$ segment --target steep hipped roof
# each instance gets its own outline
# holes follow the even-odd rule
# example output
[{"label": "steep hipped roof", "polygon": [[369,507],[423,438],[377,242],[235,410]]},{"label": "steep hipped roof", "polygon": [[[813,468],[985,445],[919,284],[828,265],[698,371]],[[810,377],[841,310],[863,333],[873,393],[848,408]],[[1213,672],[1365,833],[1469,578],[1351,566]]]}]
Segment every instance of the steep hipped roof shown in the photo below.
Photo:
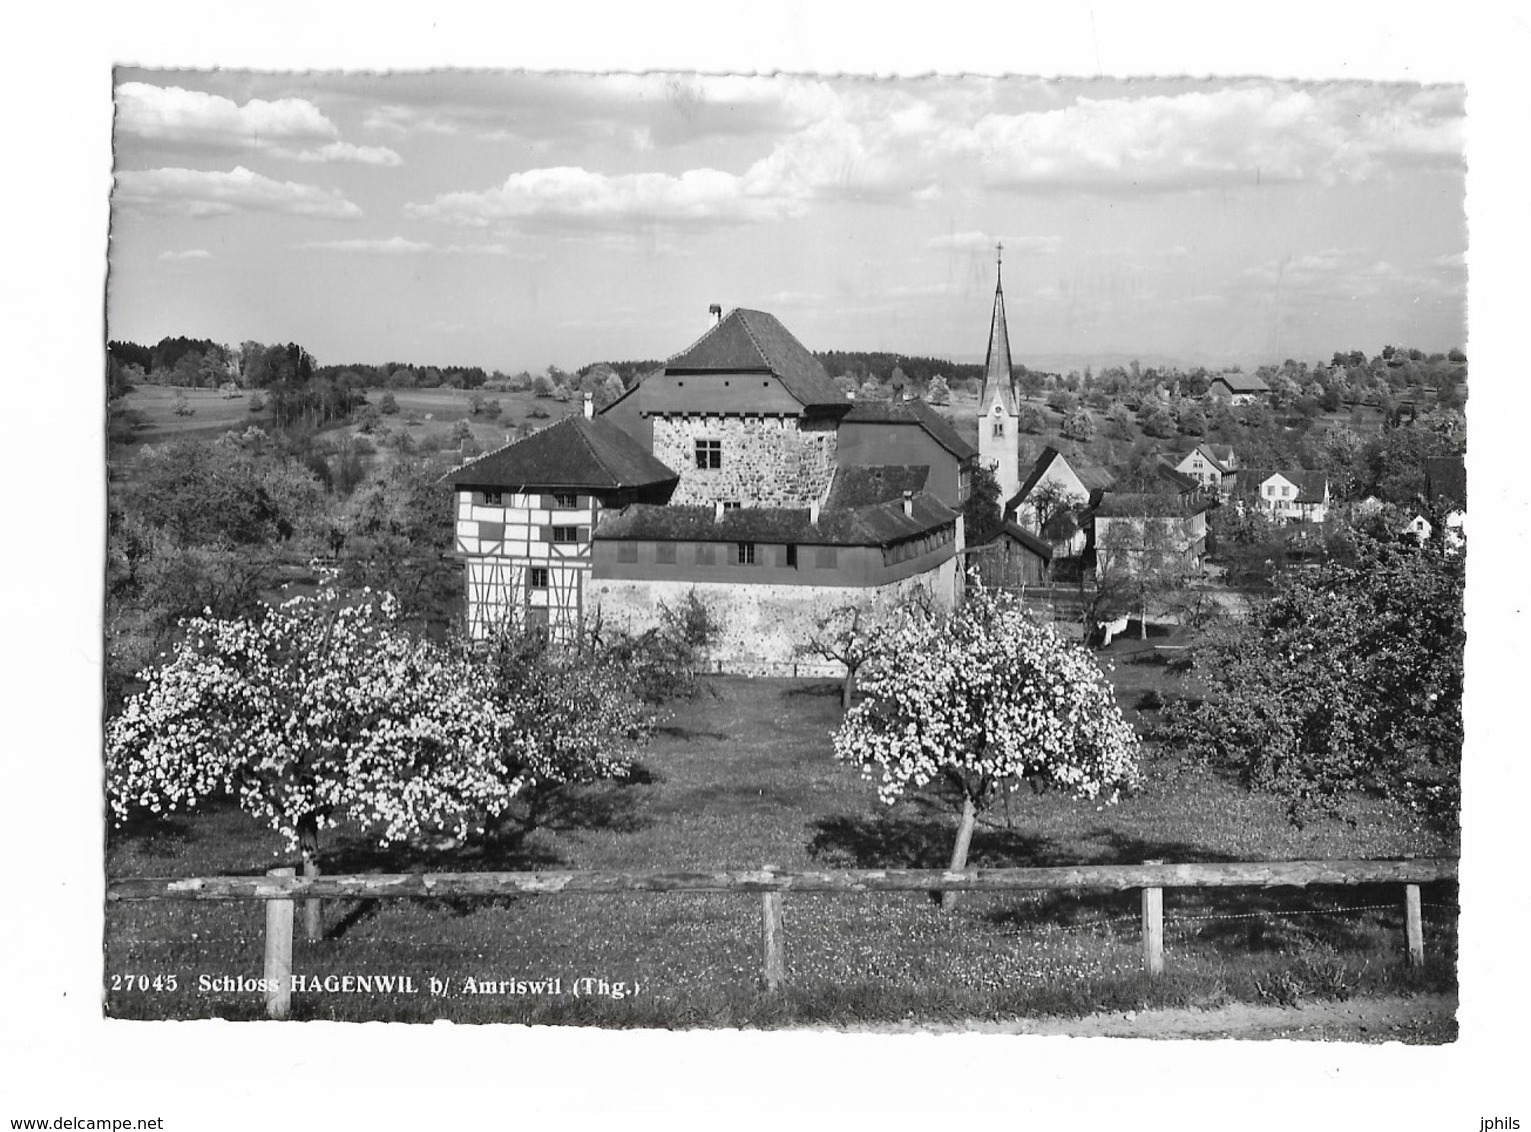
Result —
[{"label": "steep hipped roof", "polygon": [[652,540],[657,541],[798,543],[807,545],[886,546],[918,537],[954,522],[959,514],[926,494],[917,494],[911,501],[912,516],[905,516],[901,502],[846,509],[823,509],[815,525],[808,510],[771,508],[740,508],[725,511],[719,519],[712,507],[632,505],[617,512],[606,511],[594,531],[596,541]]},{"label": "steep hipped roof", "polygon": [[616,425],[604,418],[571,417],[471,461],[442,477],[458,487],[520,488],[524,487],[610,489],[647,486],[678,480],[679,476]]},{"label": "steep hipped roof", "polygon": [[803,406],[844,405],[847,399],[833,383],[817,358],[791,334],[779,320],[767,312],[736,308],[688,348],[667,360],[665,373],[733,373],[742,372],[771,373]]},{"label": "steep hipped roof", "polygon": [[916,399],[903,401],[858,400],[841,420],[850,423],[887,423],[920,425],[940,445],[960,461],[976,458],[979,451],[960,435],[950,421],[924,401]]},{"label": "steep hipped roof", "polygon": [[986,354],[984,376],[979,409],[981,415],[989,412],[996,398],[1006,413],[1013,416],[1018,411],[1012,380],[1012,362],[1003,296],[1001,271],[997,265],[994,305],[991,317],[991,327]]},{"label": "steep hipped roof", "polygon": [[874,505],[902,499],[904,492],[917,493],[923,491],[929,474],[928,465],[868,465],[864,466],[841,466],[837,468],[825,505],[825,509],[840,509]]}]

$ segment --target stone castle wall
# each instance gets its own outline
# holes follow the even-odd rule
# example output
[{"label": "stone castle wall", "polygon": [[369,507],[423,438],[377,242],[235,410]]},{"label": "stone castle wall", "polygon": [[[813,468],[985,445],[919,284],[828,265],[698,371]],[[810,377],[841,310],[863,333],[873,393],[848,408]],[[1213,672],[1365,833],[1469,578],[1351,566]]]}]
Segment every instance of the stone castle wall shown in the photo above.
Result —
[{"label": "stone castle wall", "polygon": [[843,666],[797,650],[817,632],[816,621],[834,609],[850,603],[894,605],[909,600],[916,589],[926,589],[941,606],[952,607],[961,582],[955,557],[934,570],[894,583],[876,587],[743,584],[617,579],[592,579],[586,608],[597,609],[604,625],[638,634],[658,625],[660,602],[674,609],[694,591],[720,626],[720,637],[707,654],[708,667],[722,672],[752,676],[843,675]]},{"label": "stone castle wall", "polygon": [[[804,508],[825,496],[835,467],[838,441],[834,422],[806,422],[794,417],[701,415],[695,416],[657,416],[653,417],[653,455],[681,475],[671,504],[707,505],[718,501],[737,502],[745,506]],[[721,441],[721,468],[698,469],[695,444],[699,440]]]}]

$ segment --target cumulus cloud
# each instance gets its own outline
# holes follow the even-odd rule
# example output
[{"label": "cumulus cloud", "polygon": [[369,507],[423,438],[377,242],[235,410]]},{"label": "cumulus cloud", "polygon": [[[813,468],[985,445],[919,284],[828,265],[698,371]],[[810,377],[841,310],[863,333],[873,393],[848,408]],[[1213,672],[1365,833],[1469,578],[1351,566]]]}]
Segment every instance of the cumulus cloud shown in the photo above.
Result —
[{"label": "cumulus cloud", "polygon": [[211,253],[205,249],[188,249],[179,251],[168,250],[160,253],[157,258],[163,262],[174,262],[187,261],[211,258]]},{"label": "cumulus cloud", "polygon": [[403,159],[397,152],[387,147],[375,146],[361,146],[345,142],[332,142],[316,149],[306,150],[293,150],[277,147],[268,151],[274,156],[306,163],[345,161],[389,167],[402,165]]},{"label": "cumulus cloud", "polygon": [[328,219],[354,219],[361,215],[360,208],[337,191],[312,185],[279,181],[257,174],[240,165],[228,172],[170,168],[119,172],[116,176],[115,201],[124,206],[139,207],[200,218],[225,215],[243,211],[265,211]]},{"label": "cumulus cloud", "polygon": [[576,167],[553,167],[512,174],[501,186],[481,192],[457,192],[440,195],[428,203],[406,205],[406,215],[468,227],[490,227],[538,219],[580,227],[609,227],[641,223],[732,222],[775,218],[795,211],[797,206],[790,200],[751,195],[743,178],[713,169],[692,169],[677,176],[660,173],[607,175]]},{"label": "cumulus cloud", "polygon": [[141,82],[125,82],[116,87],[116,128],[120,136],[140,139],[167,147],[232,151],[260,151],[279,158],[307,162],[350,161],[378,165],[399,165],[403,159],[391,149],[356,145],[339,141],[339,128],[310,101],[298,98],[252,99],[242,105],[222,96],[178,87],[163,87]]},{"label": "cumulus cloud", "polygon": [[[802,84],[774,90],[774,114],[789,121],[770,150],[739,171],[698,167],[687,171],[610,173],[569,165],[513,172],[500,187],[450,193],[408,207],[412,216],[474,227],[548,222],[583,228],[639,224],[740,223],[801,215],[815,201],[912,203],[983,189],[1028,192],[1173,192],[1273,182],[1354,182],[1412,164],[1461,165],[1463,108],[1457,88],[1412,88],[1379,84],[1298,85],[1249,82],[1168,94],[1141,94],[1133,87],[1116,97],[1076,96],[1070,101],[1001,102],[989,85]],[[669,93],[680,118],[707,104],[717,83]],[[753,88],[743,80],[730,97],[742,102]],[[1019,236],[1016,249],[1044,254],[1051,245],[1026,246]],[[953,250],[980,233],[951,236]]]}]

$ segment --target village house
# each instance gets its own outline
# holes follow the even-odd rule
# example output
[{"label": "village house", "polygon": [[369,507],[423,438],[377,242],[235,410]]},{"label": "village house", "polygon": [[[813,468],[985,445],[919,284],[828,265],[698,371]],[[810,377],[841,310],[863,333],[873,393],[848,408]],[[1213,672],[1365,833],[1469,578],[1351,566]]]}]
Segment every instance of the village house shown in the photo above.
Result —
[{"label": "village house", "polygon": [[[770,313],[740,309],[715,316],[707,333],[596,416],[562,423],[464,465],[448,476],[459,494],[460,554],[467,560],[469,623],[483,637],[499,622],[574,627],[598,616],[605,625],[640,633],[657,625],[662,609],[696,594],[722,629],[710,659],[720,670],[758,674],[801,670],[801,648],[820,618],[840,605],[902,600],[918,587],[939,605],[955,605],[961,590],[962,515],[976,451],[928,407],[907,403],[858,410],[832,383],[816,358]],[[513,523],[526,542],[495,542],[495,522]],[[515,519],[485,512],[494,492]],[[550,600],[537,596],[542,582],[556,595]]]},{"label": "village house", "polygon": [[1092,515],[1097,574],[1112,569],[1133,573],[1145,570],[1179,569],[1189,573],[1199,571],[1206,548],[1206,503],[1198,498],[1159,492],[1149,493],[1110,492],[1103,497]]},{"label": "village house", "polygon": [[1005,521],[990,541],[969,551],[968,566],[985,586],[1010,589],[1049,583],[1052,579],[1053,548],[1048,542],[1026,530],[1013,520]]},{"label": "village house", "polygon": [[[1047,445],[1038,457],[1020,488],[1003,503],[1003,516],[1050,542],[1056,556],[1073,557],[1083,553],[1088,543],[1088,522],[1080,519],[1083,514],[1093,508],[1117,480],[1109,469],[1072,463],[1056,448]],[[1076,522],[1052,522],[1065,507],[1072,512]]]},{"label": "village house", "polygon": [[1238,470],[1238,462],[1232,446],[1218,445],[1204,442],[1198,445],[1173,465],[1176,470],[1195,479],[1206,488],[1220,497],[1225,496],[1235,488]]},{"label": "village house", "polygon": [[1303,470],[1272,471],[1250,469],[1245,474],[1249,495],[1274,518],[1290,522],[1322,523],[1327,519],[1330,500],[1328,480],[1322,472]]},{"label": "village house", "polygon": [[1208,394],[1223,399],[1234,405],[1242,405],[1265,399],[1270,392],[1268,384],[1261,378],[1253,374],[1235,373],[1225,373],[1213,378],[1209,385]]}]

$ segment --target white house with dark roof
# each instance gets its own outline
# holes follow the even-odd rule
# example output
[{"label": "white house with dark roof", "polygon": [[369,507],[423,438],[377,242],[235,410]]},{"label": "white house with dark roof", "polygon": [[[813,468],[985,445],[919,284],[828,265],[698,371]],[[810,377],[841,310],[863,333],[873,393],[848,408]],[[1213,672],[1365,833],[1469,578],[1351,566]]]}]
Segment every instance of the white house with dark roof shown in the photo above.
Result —
[{"label": "white house with dark roof", "polygon": [[1059,538],[1051,538],[1041,529],[1048,517],[1039,513],[1038,501],[1048,494],[1067,501],[1078,512],[1092,508],[1115,483],[1115,476],[1108,469],[1081,464],[1074,465],[1056,448],[1048,445],[1037,458],[1024,481],[1015,493],[1003,502],[1003,517],[1049,540],[1056,555],[1073,556],[1083,553],[1088,543],[1088,523],[1082,523]]},{"label": "white house with dark roof", "polygon": [[1176,470],[1195,479],[1207,489],[1220,495],[1226,495],[1235,485],[1238,469],[1237,457],[1232,447],[1227,445],[1218,445],[1204,442],[1198,445],[1173,465]]},{"label": "white house with dark roof", "polygon": [[1321,471],[1289,470],[1267,472],[1263,471],[1251,472],[1249,479],[1255,498],[1272,516],[1281,520],[1320,523],[1326,521],[1330,498],[1328,479]]}]

